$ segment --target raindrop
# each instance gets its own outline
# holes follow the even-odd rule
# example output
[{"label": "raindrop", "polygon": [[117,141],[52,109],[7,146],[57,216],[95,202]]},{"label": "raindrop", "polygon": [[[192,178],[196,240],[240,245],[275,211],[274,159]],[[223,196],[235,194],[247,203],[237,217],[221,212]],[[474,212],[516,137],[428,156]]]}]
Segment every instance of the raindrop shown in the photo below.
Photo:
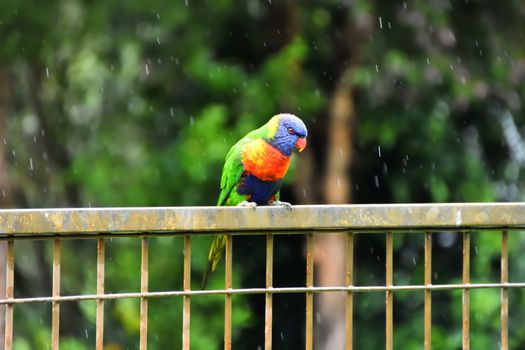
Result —
[{"label": "raindrop", "polygon": [[158,20],[160,20],[160,14],[157,13],[156,15]]},{"label": "raindrop", "polygon": [[414,265],[416,265],[416,260],[414,256],[412,259]]},{"label": "raindrop", "polygon": [[377,149],[379,158],[381,158],[381,148],[379,144],[377,147]]},{"label": "raindrop", "polygon": [[426,61],[427,61],[427,65],[430,65],[430,60],[427,56]]},{"label": "raindrop", "polygon": [[155,39],[157,40],[157,44],[160,45],[160,38]]},{"label": "raindrop", "polygon": [[479,247],[475,246],[475,252],[477,256],[478,254],[478,248]]},{"label": "raindrop", "polygon": [[337,180],[338,187],[341,188],[341,184],[340,179],[339,177]]},{"label": "raindrop", "polygon": [[89,330],[85,329],[85,335],[87,339],[88,337],[88,331]]},{"label": "raindrop", "polygon": [[46,78],[49,78],[49,70],[47,66],[45,69]]},{"label": "raindrop", "polygon": [[392,28],[391,23],[392,22],[388,21],[388,28],[391,29]]},{"label": "raindrop", "polygon": [[34,170],[33,161],[31,157],[29,159],[29,167],[30,171],[33,171]]},{"label": "raindrop", "polygon": [[12,150],[13,157],[17,158],[16,157],[16,151],[14,150]]},{"label": "raindrop", "polygon": [[2,189],[2,194],[4,198],[6,197],[6,193],[4,189]]},{"label": "raindrop", "polygon": [[379,68],[377,63],[375,66],[376,72],[379,72]]},{"label": "raindrop", "polygon": [[189,3],[189,1],[187,0],[185,0],[185,6],[188,7]]},{"label": "raindrop", "polygon": [[146,75],[149,75],[149,68],[148,64],[145,64],[144,67],[145,67],[145,71]]},{"label": "raindrop", "polygon": [[379,180],[377,175],[375,175],[374,178],[375,187],[378,188],[379,188]]},{"label": "raindrop", "polygon": [[190,116],[190,125],[192,125],[193,127],[194,123],[194,117],[192,116]]},{"label": "raindrop", "polygon": [[6,145],[7,143],[5,137],[3,139],[4,144]]},{"label": "raindrop", "polygon": [[169,110],[170,112],[170,116],[173,117],[174,117],[174,111],[172,107],[171,106]]},{"label": "raindrop", "polygon": [[284,337],[283,332],[280,332],[281,341],[282,339],[284,342]]},{"label": "raindrop", "polygon": [[379,25],[380,29],[383,29],[382,17],[380,15],[379,20]]},{"label": "raindrop", "polygon": [[302,194],[303,192],[303,197],[306,198],[307,196],[306,188],[305,190],[303,187]]},{"label": "raindrop", "polygon": [[343,155],[343,151],[342,148],[339,148],[339,152],[341,156]]}]

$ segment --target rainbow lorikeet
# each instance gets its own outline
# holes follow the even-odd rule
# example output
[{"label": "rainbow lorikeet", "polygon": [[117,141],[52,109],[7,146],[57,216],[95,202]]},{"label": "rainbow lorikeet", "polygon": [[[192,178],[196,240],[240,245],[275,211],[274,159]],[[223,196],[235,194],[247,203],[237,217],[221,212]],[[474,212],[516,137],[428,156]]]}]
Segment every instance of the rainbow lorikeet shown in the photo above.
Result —
[{"label": "rainbow lorikeet", "polygon": [[[282,180],[288,169],[291,155],[294,150],[302,151],[306,146],[307,129],[301,119],[291,114],[278,114],[270,119],[265,125],[249,133],[235,144],[229,151],[226,157],[220,184],[221,190],[217,204],[219,206],[243,206],[255,208],[259,205],[266,205],[283,206],[291,210],[290,203],[280,201],[280,189]],[[210,272],[214,271],[223,254],[226,238],[223,234],[215,237],[208,256],[208,264],[203,277],[202,287],[204,290]]]}]

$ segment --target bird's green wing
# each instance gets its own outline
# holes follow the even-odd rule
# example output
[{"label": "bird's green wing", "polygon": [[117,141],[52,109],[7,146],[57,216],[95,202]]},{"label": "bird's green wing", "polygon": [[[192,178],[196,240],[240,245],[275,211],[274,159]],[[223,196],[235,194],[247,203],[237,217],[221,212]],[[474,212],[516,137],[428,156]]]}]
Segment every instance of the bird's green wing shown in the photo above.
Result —
[{"label": "bird's green wing", "polygon": [[[242,174],[244,170],[241,157],[244,145],[256,139],[261,137],[267,133],[265,127],[263,127],[249,133],[235,144],[227,154],[221,178],[221,190],[217,204],[218,206],[229,205],[236,205],[244,200],[244,196],[232,193],[241,178]],[[207,265],[203,276],[202,285],[202,289],[206,288],[207,281],[210,273],[214,271],[217,265],[221,259],[224,251],[226,240],[226,235],[216,235],[209,252]]]},{"label": "bird's green wing", "polygon": [[[250,141],[250,139],[245,137],[233,146],[227,154],[221,178],[221,190],[217,204],[218,206],[229,205],[227,202],[232,192],[242,176],[243,170],[241,155],[242,148],[244,144]],[[222,235],[217,235],[214,239],[208,255],[208,262],[203,276],[202,289],[205,289],[207,282],[210,273],[214,271],[223,254],[226,240],[226,236]]]},{"label": "bird's green wing", "polygon": [[231,148],[226,157],[225,163],[223,169],[221,180],[221,190],[217,204],[219,206],[225,205],[225,203],[235,186],[239,181],[242,175],[244,169],[242,164],[241,155],[242,148],[244,144],[250,141],[250,139],[246,137],[242,139]]}]

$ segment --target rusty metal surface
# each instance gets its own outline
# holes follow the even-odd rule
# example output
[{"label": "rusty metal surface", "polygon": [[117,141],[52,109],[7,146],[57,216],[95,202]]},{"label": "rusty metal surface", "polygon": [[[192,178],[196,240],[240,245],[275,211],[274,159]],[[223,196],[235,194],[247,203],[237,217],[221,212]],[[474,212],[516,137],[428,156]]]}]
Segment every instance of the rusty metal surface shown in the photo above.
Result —
[{"label": "rusty metal surface", "polygon": [[[501,291],[501,350],[508,350],[509,346],[508,337],[508,305],[509,302],[508,297],[508,288],[502,288]],[[501,283],[508,283],[509,279],[508,272],[508,233],[505,229],[502,233],[501,258]]]},{"label": "rusty metal surface", "polygon": [[[60,296],[61,265],[61,240],[55,238],[53,248],[53,264],[52,281],[52,293],[53,297]],[[60,315],[60,302],[52,302],[52,336],[51,334],[52,341],[52,350],[59,350],[59,337]]]},{"label": "rusty metal surface", "polygon": [[[265,350],[272,350],[272,332],[273,310],[273,300],[271,291],[268,291],[265,296]],[[266,288],[268,289],[273,287],[273,247],[274,239],[273,235],[269,234],[270,235],[266,235]]]},{"label": "rusty metal surface", "polygon": [[[431,292],[430,290],[425,290],[424,297],[424,350],[431,350],[432,315],[431,310],[432,303]],[[430,286],[432,281],[432,232],[425,232],[424,251],[424,282],[425,286]]]},{"label": "rusty metal surface", "polygon": [[[310,291],[306,291],[306,303],[305,326],[305,331],[306,335],[305,344],[305,350],[313,350],[313,293]],[[313,240],[314,238],[313,233],[307,233],[306,236],[306,280],[306,288],[312,288],[314,284],[314,244]]]},{"label": "rusty metal surface", "polygon": [[232,344],[232,294],[227,291],[232,290],[232,238],[231,234],[226,236],[225,253],[225,289],[227,292],[225,296],[225,306],[224,329],[224,350],[231,350]]},{"label": "rusty metal surface", "polygon": [[[393,350],[393,291],[387,289],[386,294],[385,306],[386,308],[386,325],[385,329],[386,333],[386,344],[385,348],[388,350]],[[389,231],[386,235],[386,286],[393,286],[393,233]]]},{"label": "rusty metal surface", "polygon": [[[6,301],[13,301],[14,295],[14,240],[8,240],[7,245],[6,273]],[[5,325],[4,346],[4,350],[11,350],[13,346],[13,304],[7,304],[5,312]]]},{"label": "rusty metal surface", "polygon": [[112,208],[46,209],[0,210],[0,235],[22,235],[26,234],[42,235],[75,233],[82,234],[140,232],[211,233],[222,231],[237,233],[243,231],[298,231],[307,229],[311,231],[350,230],[366,230],[439,229],[449,228],[457,230],[461,229],[490,227],[501,228],[513,227],[525,228],[525,203],[459,203],[457,204],[414,204],[294,206],[292,211],[276,207],[259,207],[255,210],[248,208],[204,207]]},{"label": "rusty metal surface", "polygon": [[[97,241],[97,294],[101,295],[104,294],[105,264],[105,243],[103,238],[99,238]],[[104,299],[97,299],[96,310],[96,350],[103,350],[104,328]]]},{"label": "rusty metal surface", "polygon": [[[183,298],[183,325],[182,348],[184,350],[190,350],[190,331],[191,309],[191,301],[189,295],[185,295]],[[184,262],[183,269],[184,267],[183,278],[183,290],[187,291],[191,290],[191,235],[184,235]]]},{"label": "rusty metal surface", "polygon": [[[148,238],[143,237],[141,240],[141,293],[148,293],[149,275],[149,247]],[[147,350],[148,324],[148,298],[142,297],[140,303],[140,327],[139,350]]]},{"label": "rusty metal surface", "polygon": [[[353,346],[353,294],[351,290],[346,293],[345,328],[345,350],[352,350]],[[345,278],[346,286],[351,287],[353,284],[353,271],[354,249],[354,236],[352,232],[346,234],[346,274]]]},{"label": "rusty metal surface", "polygon": [[[470,350],[470,290],[466,288],[462,290],[462,350]],[[467,284],[470,283],[470,232],[463,232],[463,269],[462,276],[463,284]]]}]

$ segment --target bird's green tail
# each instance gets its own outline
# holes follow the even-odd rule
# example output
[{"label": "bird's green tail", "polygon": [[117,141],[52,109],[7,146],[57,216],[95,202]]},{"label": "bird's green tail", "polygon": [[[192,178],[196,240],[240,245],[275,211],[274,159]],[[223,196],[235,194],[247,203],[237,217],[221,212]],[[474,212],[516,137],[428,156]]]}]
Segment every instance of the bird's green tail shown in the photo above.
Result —
[{"label": "bird's green tail", "polygon": [[224,249],[225,249],[226,237],[225,235],[218,235],[220,236],[215,236],[214,240],[210,249],[208,260],[206,268],[204,272],[201,288],[204,290],[206,287],[209,276],[209,274],[215,270],[217,266],[223,255]]}]

